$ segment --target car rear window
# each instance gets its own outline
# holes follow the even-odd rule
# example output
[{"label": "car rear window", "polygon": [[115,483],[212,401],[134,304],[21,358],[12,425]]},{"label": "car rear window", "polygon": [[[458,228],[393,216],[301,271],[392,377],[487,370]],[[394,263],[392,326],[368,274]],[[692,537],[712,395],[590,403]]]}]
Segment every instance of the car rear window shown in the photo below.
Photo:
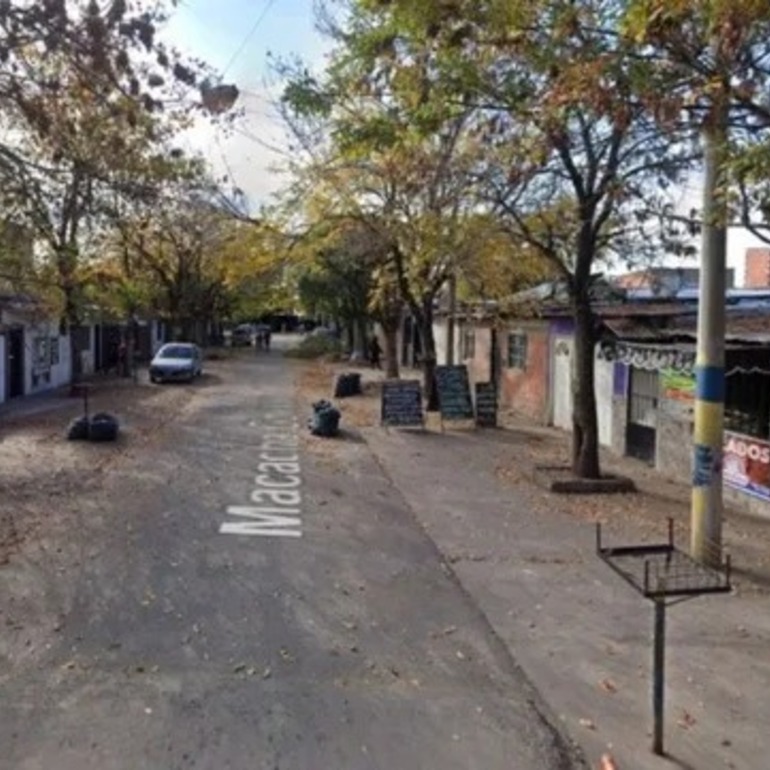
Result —
[{"label": "car rear window", "polygon": [[165,358],[193,359],[193,348],[186,346],[174,345],[172,346],[168,346],[161,349],[160,355]]}]

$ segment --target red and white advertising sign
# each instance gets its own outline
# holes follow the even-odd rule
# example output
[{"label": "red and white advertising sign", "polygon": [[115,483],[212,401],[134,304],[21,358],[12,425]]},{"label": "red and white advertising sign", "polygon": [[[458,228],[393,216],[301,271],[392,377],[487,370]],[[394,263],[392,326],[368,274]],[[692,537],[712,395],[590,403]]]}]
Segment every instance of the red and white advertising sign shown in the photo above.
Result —
[{"label": "red and white advertising sign", "polygon": [[770,442],[757,439],[737,433],[724,432],[723,475],[724,483],[729,486],[758,497],[770,501]]}]

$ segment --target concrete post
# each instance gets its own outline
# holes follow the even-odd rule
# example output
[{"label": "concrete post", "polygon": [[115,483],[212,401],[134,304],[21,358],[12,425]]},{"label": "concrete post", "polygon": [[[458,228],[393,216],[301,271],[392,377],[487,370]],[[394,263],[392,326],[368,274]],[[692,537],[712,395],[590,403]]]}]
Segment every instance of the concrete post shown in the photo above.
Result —
[{"label": "concrete post", "polygon": [[726,220],[723,157],[727,138],[727,109],[716,104],[712,109],[704,135],[704,176],[703,223],[696,361],[696,398],[694,412],[694,450],[691,522],[691,556],[702,563],[717,567],[721,562],[723,502],[722,497],[722,462],[725,385]]}]

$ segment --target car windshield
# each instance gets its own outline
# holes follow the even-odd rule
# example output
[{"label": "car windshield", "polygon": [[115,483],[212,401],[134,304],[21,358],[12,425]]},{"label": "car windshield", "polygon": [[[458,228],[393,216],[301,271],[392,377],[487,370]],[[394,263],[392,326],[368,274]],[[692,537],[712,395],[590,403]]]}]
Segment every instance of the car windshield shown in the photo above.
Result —
[{"label": "car windshield", "polygon": [[188,359],[193,359],[193,350],[190,346],[173,345],[171,346],[163,347],[159,353],[160,357],[165,358]]}]

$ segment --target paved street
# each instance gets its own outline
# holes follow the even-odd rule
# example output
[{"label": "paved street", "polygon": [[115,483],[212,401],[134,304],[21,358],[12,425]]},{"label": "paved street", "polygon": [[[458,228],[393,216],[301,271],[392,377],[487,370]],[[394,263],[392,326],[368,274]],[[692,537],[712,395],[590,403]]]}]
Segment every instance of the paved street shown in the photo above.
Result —
[{"label": "paved street", "polygon": [[292,366],[278,354],[244,355],[215,365],[155,442],[132,452],[77,504],[83,521],[80,568],[57,579],[74,581],[60,623],[41,646],[0,676],[0,767],[4,770],[166,770],[205,768],[334,770],[388,768],[410,769],[549,770],[574,767],[569,751],[550,725],[555,721],[475,606],[442,564],[439,554],[366,447],[354,438],[330,443],[328,452],[303,446],[305,414],[295,415]]}]

